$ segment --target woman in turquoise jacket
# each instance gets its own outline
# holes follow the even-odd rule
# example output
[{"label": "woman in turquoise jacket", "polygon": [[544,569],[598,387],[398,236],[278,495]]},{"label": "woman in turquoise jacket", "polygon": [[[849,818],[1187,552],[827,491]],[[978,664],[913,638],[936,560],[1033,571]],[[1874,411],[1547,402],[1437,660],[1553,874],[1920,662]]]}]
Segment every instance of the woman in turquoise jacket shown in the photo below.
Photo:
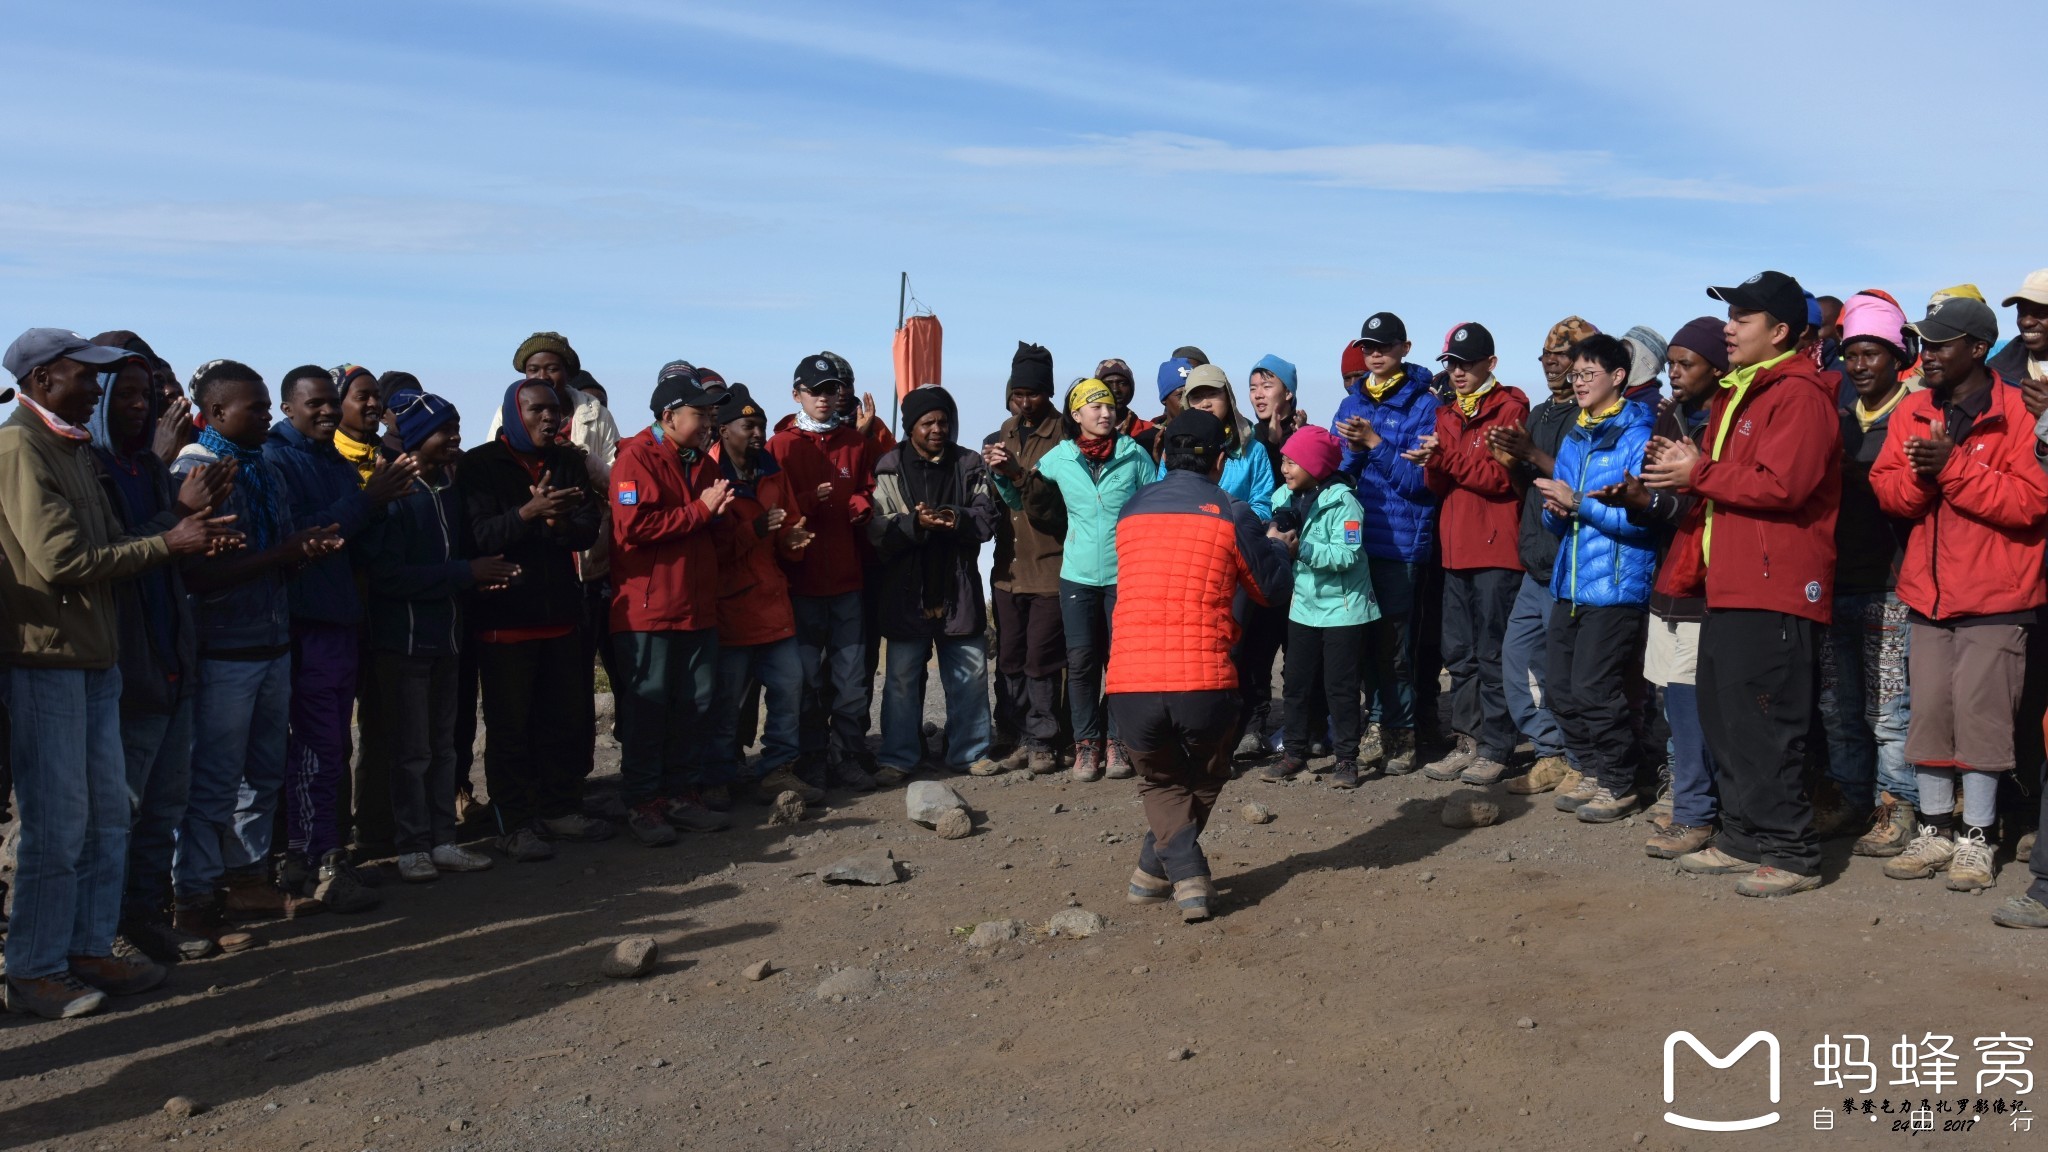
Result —
[{"label": "woman in turquoise jacket", "polygon": [[1311,691],[1320,680],[1330,720],[1335,761],[1331,786],[1350,789],[1358,786],[1357,756],[1361,732],[1360,668],[1365,654],[1366,626],[1380,616],[1363,550],[1363,510],[1347,478],[1339,473],[1342,443],[1328,431],[1311,425],[1294,432],[1281,448],[1281,469],[1286,483],[1270,497],[1274,512],[1270,534],[1287,541],[1295,558],[1283,676],[1285,729],[1282,759],[1261,775],[1266,781],[1284,781],[1306,768],[1314,710]]},{"label": "woman in turquoise jacket", "polygon": [[1154,475],[1150,455],[1132,439],[1117,432],[1115,395],[1103,381],[1089,377],[1070,386],[1063,406],[1066,438],[1043,456],[1021,486],[1025,513],[1040,530],[1063,539],[1059,600],[1067,646],[1068,695],[1076,749],[1072,776],[1080,781],[1130,777],[1135,773],[1112,731],[1105,747],[1106,712],[1102,703],[1102,681],[1108,658],[1117,579],[1116,523],[1126,501]]}]

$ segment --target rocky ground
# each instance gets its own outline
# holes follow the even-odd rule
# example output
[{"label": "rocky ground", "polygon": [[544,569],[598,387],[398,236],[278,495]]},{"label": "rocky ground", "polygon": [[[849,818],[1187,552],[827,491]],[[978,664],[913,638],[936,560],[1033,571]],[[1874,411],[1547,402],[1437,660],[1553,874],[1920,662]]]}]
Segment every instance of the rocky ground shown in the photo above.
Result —
[{"label": "rocky ground", "polygon": [[[1997,929],[1987,912],[2027,880],[2009,863],[1996,891],[1974,896],[1884,879],[1876,864],[1830,844],[1827,887],[1780,902],[1755,902],[1642,855],[1643,825],[1585,827],[1539,798],[1501,796],[1497,826],[1451,830],[1438,818],[1444,796],[1474,790],[1410,775],[1339,793],[1315,783],[1230,785],[1204,841],[1216,868],[1223,914],[1199,927],[1122,899],[1143,822],[1131,782],[1077,783],[1061,777],[949,780],[976,813],[975,833],[952,841],[906,819],[903,791],[834,797],[796,827],[769,826],[766,808],[742,808],[733,830],[653,851],[629,842],[564,846],[558,859],[392,891],[379,912],[263,927],[264,948],[178,969],[164,990],[77,1023],[0,1022],[0,1146],[61,1149],[382,1150],[631,1149],[1748,1148],[2038,1146],[2048,1133],[2014,1132],[2007,1114],[1938,1114],[1931,1135],[1891,1131],[1904,1113],[1842,1116],[1854,1088],[1815,1087],[1814,1045],[1850,1032],[1870,1036],[1880,1101],[2026,1096],[2011,1084],[1976,1092],[1974,1037],[2048,1038],[2043,962],[2048,936]],[[1760,1054],[1718,1073],[1681,1048],[1674,1107],[1705,1118],[1782,1113],[1762,1132],[1710,1135],[1664,1122],[1662,1043],[1678,1028],[1724,1054],[1757,1028],[1782,1042],[1782,1099],[1773,1106]],[[1961,1091],[1892,1086],[1891,1044],[1931,1032],[1954,1035]],[[843,857],[889,852],[900,880],[877,888],[821,882]],[[644,935],[659,943],[651,973],[626,980],[601,975],[616,942]],[[1270,823],[1247,822],[1246,800],[1270,809]],[[1834,1131],[1814,1131],[1814,1111],[1833,1108]],[[182,1095],[198,1110],[173,1116],[165,1101]]]}]

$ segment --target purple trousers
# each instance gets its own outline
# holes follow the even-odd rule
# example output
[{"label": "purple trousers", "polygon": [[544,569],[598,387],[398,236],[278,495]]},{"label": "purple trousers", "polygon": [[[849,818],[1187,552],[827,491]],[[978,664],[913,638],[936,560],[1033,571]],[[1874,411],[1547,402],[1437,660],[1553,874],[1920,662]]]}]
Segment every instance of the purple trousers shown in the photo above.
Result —
[{"label": "purple trousers", "polygon": [[360,644],[357,626],[294,620],[291,702],[284,791],[288,850],[315,866],[326,853],[342,846],[344,814],[339,810],[340,785],[350,769],[351,751],[350,723],[356,699]]}]

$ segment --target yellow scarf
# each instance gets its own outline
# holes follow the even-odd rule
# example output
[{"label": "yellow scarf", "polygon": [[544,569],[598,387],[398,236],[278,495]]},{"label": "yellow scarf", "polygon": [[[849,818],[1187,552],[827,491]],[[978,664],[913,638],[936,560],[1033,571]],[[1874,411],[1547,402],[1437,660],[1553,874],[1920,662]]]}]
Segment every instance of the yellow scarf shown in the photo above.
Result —
[{"label": "yellow scarf", "polygon": [[1907,389],[1902,386],[1895,389],[1890,399],[1874,410],[1866,408],[1860,396],[1855,404],[1854,412],[1862,431],[1868,432],[1878,420],[1883,418],[1899,405],[1907,393]]},{"label": "yellow scarf", "polygon": [[1465,417],[1469,419],[1475,416],[1484,395],[1493,390],[1497,382],[1495,378],[1490,376],[1481,386],[1468,394],[1461,393],[1457,394],[1458,405]]},{"label": "yellow scarf", "polygon": [[346,430],[337,429],[333,442],[335,448],[345,460],[355,467],[360,476],[359,484],[368,482],[378,457],[378,446],[375,442],[368,443],[354,439]]},{"label": "yellow scarf", "polygon": [[[1715,430],[1711,452],[1712,460],[1719,460],[1729,430],[1738,411],[1746,399],[1747,392],[1761,373],[1777,366],[1792,358],[1797,353],[1796,349],[1781,354],[1765,362],[1733,370],[1724,376],[1720,382],[1720,387],[1734,390],[1734,397],[1724,408]],[[1710,499],[1705,505],[1702,539],[1702,560],[1709,562],[1715,509],[1715,502]]]},{"label": "yellow scarf", "polygon": [[1613,405],[1596,415],[1583,409],[1578,413],[1577,421],[1580,428],[1593,428],[1620,413],[1627,403],[1626,397],[1618,397]]},{"label": "yellow scarf", "polygon": [[1381,402],[1406,381],[1405,370],[1397,373],[1384,383],[1379,382],[1376,377],[1369,375],[1361,382],[1364,389],[1375,403]]}]

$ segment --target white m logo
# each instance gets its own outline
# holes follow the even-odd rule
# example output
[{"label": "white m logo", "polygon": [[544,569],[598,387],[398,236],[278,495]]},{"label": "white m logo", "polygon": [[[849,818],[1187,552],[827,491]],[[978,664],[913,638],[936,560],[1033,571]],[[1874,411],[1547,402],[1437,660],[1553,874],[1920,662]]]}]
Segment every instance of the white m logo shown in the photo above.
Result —
[{"label": "white m logo", "polygon": [[[1681,1040],[1713,1069],[1728,1069],[1760,1043],[1767,1048],[1770,1062],[1769,1095],[1773,1106],[1780,1101],[1780,1048],[1778,1039],[1769,1031],[1759,1030],[1752,1033],[1725,1057],[1718,1057],[1688,1031],[1676,1031],[1666,1037],[1663,1047],[1663,1095],[1667,1106],[1675,1100],[1673,1055]],[[1777,1111],[1741,1120],[1727,1121],[1700,1120],[1669,1111],[1663,1115],[1666,1122],[1675,1126],[1702,1131],[1737,1131],[1755,1129],[1776,1123],[1781,1118]]]}]

